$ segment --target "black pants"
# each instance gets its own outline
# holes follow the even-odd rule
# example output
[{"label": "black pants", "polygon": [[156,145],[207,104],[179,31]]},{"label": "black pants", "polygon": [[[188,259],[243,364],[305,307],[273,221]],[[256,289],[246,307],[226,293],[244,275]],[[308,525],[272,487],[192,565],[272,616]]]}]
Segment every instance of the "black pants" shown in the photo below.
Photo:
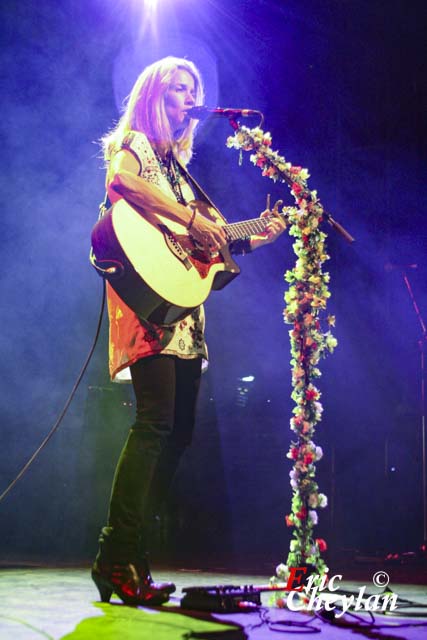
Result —
[{"label": "black pants", "polygon": [[118,462],[113,483],[107,526],[101,530],[99,560],[135,563],[145,542],[141,538],[144,528],[144,521],[149,511],[165,498],[184,450],[191,442],[195,419],[195,410],[201,375],[201,358],[187,359],[164,355],[158,355],[141,359],[131,367],[132,380],[136,398],[136,421],[132,427]]}]

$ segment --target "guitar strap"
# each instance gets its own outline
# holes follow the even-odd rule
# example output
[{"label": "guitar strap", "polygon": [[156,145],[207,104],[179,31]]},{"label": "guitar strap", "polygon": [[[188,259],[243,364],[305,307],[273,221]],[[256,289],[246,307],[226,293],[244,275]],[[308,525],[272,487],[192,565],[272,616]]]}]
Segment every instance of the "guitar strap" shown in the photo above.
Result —
[{"label": "guitar strap", "polygon": [[220,218],[226,223],[228,223],[226,219],[200,185],[195,179],[188,171],[184,165],[178,160],[176,160],[181,170],[189,182],[196,192],[197,198],[207,203],[214,208]]},{"label": "guitar strap", "polygon": [[[220,218],[228,225],[227,219],[222,214],[199,184],[181,163],[177,161],[182,171],[196,192],[198,198],[208,203],[212,207]],[[232,254],[239,254],[244,255],[251,252],[252,250],[249,236],[236,240],[229,244],[229,249]]]},{"label": "guitar strap", "polygon": [[[227,223],[227,221],[218,208],[196,180],[188,171],[186,168],[179,160],[175,159],[180,168],[180,169],[187,179],[190,184],[196,192],[197,198],[205,202],[211,206],[215,211],[219,217],[223,222]],[[99,206],[99,214],[98,218],[100,218],[111,208],[112,204],[110,200],[106,190],[104,199]]]}]

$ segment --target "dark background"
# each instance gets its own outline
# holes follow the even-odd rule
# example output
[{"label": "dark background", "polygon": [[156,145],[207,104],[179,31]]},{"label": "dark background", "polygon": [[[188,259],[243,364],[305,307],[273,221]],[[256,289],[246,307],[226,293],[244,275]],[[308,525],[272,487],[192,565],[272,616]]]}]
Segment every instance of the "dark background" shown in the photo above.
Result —
[{"label": "dark background", "polygon": [[[415,549],[422,541],[419,325],[404,280],[405,271],[387,266],[417,264],[407,271],[421,314],[427,319],[425,170],[426,164],[426,10],[422,2],[350,0],[266,1],[160,1],[151,22],[142,2],[97,0],[20,3],[4,0],[1,7],[1,248],[1,412],[0,491],[4,489],[48,431],[66,399],[92,342],[101,300],[101,282],[88,263],[89,237],[103,193],[104,174],[97,141],[118,117],[121,103],[143,66],[165,55],[188,56],[200,67],[207,84],[207,104],[262,109],[275,147],[293,163],[308,167],[322,202],[358,240],[350,246],[328,226],[332,299],[328,310],[337,316],[338,350],[321,365],[324,417],[315,437],[326,453],[318,468],[320,489],[329,495],[329,508],[321,512],[317,533],[327,538],[332,552],[371,553]],[[289,539],[283,516],[290,511],[289,462],[285,457],[290,439],[289,420],[291,414],[288,328],[282,321],[285,269],[293,265],[292,241],[285,235],[276,244],[240,260],[243,276],[206,302],[211,365],[203,380],[195,445],[188,452],[153,543],[159,558],[257,559],[274,564],[286,559]],[[95,551],[98,528],[104,521],[114,463],[132,418],[131,389],[108,382],[106,321],[98,348],[61,428],[25,476],[0,505],[0,561],[8,563],[32,560],[74,562],[90,559]],[[256,216],[264,207],[267,191],[292,203],[286,187],[267,182],[246,158],[239,168],[237,153],[224,147],[230,131],[226,121],[210,120],[201,127],[192,170],[230,221]],[[250,374],[255,378],[241,394],[239,379]]]}]

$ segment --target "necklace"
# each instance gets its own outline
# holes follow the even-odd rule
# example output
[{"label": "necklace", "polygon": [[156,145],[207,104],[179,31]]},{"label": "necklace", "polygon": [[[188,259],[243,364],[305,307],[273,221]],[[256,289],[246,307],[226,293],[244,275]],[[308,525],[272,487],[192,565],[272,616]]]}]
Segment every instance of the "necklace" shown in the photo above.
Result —
[{"label": "necklace", "polygon": [[179,165],[171,151],[168,152],[164,160],[161,157],[158,152],[154,150],[160,169],[162,173],[168,181],[178,202],[185,205],[187,204],[182,192],[181,186],[182,174]]}]

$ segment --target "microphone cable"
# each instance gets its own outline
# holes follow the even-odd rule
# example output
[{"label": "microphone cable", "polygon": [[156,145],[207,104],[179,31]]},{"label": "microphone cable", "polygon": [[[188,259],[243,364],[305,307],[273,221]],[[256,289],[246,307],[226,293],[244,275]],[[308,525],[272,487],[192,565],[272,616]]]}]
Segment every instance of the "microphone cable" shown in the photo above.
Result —
[{"label": "microphone cable", "polygon": [[93,354],[98,341],[102,324],[102,320],[104,312],[106,295],[106,288],[105,279],[103,279],[103,289],[101,305],[95,336],[91,347],[81,370],[60,414],[52,428],[32,455],[19,472],[15,478],[0,495],[0,502],[4,499],[26,472],[30,466],[57,430],[65,415],[71,403],[85,373]]}]

